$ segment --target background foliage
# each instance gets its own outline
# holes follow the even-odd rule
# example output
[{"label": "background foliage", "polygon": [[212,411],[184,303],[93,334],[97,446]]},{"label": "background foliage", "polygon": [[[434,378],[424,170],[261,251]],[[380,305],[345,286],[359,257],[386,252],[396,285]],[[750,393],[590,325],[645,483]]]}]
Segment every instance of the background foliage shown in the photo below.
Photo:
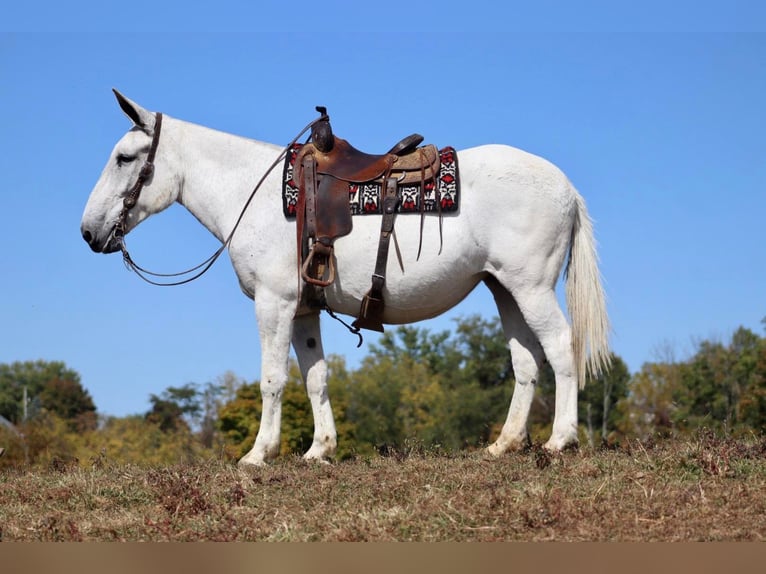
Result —
[{"label": "background foliage", "polygon": [[[398,454],[424,449],[452,452],[482,447],[495,439],[504,421],[514,384],[513,369],[498,321],[474,316],[458,320],[453,331],[434,332],[409,325],[386,332],[357,369],[349,370],[341,356],[328,357],[330,395],[339,435],[338,459]],[[78,374],[63,363],[41,361],[0,364],[0,447],[5,449],[0,466],[96,464],[102,459],[149,465],[184,463],[202,458],[237,459],[251,448],[259,424],[261,404],[259,381],[246,382],[229,372],[206,384],[188,383],[150,396],[150,411],[127,417],[100,417]],[[647,362],[633,375],[619,356],[613,356],[613,369],[588,383],[579,398],[581,444],[596,447],[629,439],[652,440],[664,437],[688,437],[702,429],[728,436],[762,435],[766,429],[766,339],[742,327],[727,342],[702,340],[688,359]],[[303,453],[311,444],[313,429],[310,407],[297,365],[291,361],[282,414],[282,454]],[[547,364],[540,374],[530,420],[531,441],[541,443],[551,430],[555,381]],[[23,409],[24,387],[29,400]]]}]

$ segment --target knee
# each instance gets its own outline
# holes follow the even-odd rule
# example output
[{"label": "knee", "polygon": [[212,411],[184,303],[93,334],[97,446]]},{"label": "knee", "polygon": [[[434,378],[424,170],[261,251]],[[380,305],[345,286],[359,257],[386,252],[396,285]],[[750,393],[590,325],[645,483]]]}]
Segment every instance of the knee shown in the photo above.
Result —
[{"label": "knee", "polygon": [[327,390],[327,382],[328,370],[325,361],[318,361],[308,372],[306,378],[306,384],[307,392],[311,395],[319,395],[326,394]]},{"label": "knee", "polygon": [[513,362],[514,374],[516,383],[524,386],[528,385],[532,386],[536,385],[539,375],[539,370],[537,364],[533,361],[518,362]]},{"label": "knee", "polygon": [[260,383],[260,388],[261,396],[276,399],[280,399],[283,393],[286,381],[281,378],[269,377],[267,376],[262,379]]},{"label": "knee", "polygon": [[522,377],[517,377],[515,380],[515,386],[526,390],[529,389],[534,389],[537,383],[537,378],[528,377],[530,378]]},{"label": "knee", "polygon": [[518,341],[512,340],[510,346],[513,370],[516,382],[523,385],[535,385],[539,377],[540,366],[544,360],[544,355],[531,345],[522,346]]}]

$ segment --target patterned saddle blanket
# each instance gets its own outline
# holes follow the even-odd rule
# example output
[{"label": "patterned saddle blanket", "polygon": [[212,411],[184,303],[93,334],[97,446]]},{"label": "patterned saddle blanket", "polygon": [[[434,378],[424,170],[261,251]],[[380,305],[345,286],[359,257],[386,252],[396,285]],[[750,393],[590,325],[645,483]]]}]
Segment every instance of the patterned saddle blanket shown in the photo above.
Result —
[{"label": "patterned saddle blanket", "polygon": [[[436,180],[426,181],[423,190],[420,182],[405,183],[398,186],[397,192],[400,200],[398,204],[398,213],[442,213],[459,211],[459,178],[457,156],[453,147],[445,147],[439,151],[440,167]],[[361,183],[349,182],[348,188],[349,198],[349,208],[352,215],[366,215],[383,213],[384,184],[379,180]],[[295,162],[303,144],[294,144],[288,152],[284,162],[282,195],[284,216],[293,220],[297,213],[299,187],[293,178]]]}]

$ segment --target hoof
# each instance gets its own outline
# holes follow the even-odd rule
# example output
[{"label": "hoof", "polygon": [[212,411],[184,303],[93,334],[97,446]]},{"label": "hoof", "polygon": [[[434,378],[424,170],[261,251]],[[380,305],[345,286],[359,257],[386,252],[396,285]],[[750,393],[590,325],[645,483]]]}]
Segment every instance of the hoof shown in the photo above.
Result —
[{"label": "hoof", "polygon": [[319,449],[310,448],[302,457],[305,462],[310,463],[324,464],[329,465],[331,462],[331,455],[324,453]]},{"label": "hoof", "polygon": [[499,439],[485,449],[488,454],[493,457],[496,458],[508,452],[523,452],[531,446],[531,441],[528,434],[521,438],[517,438],[501,444]]},{"label": "hoof", "polygon": [[303,455],[303,460],[311,462],[315,462],[323,464],[330,464],[331,461],[335,452],[334,444],[324,444],[320,443],[319,445],[315,444]]},{"label": "hoof", "polygon": [[503,455],[506,450],[500,446],[495,442],[483,450],[486,454],[493,458],[497,458]]},{"label": "hoof", "polygon": [[546,444],[542,447],[546,450],[553,453],[557,453],[567,451],[575,451],[579,450],[579,441],[576,439],[572,439],[560,441],[554,441],[552,439],[545,443]]}]

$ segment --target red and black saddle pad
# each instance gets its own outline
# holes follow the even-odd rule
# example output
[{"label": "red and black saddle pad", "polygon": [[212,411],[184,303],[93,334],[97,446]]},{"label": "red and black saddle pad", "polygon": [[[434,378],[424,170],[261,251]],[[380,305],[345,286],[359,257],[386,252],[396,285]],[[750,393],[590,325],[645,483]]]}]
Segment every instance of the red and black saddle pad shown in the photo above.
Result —
[{"label": "red and black saddle pad", "polygon": [[[459,211],[459,177],[456,151],[451,146],[439,150],[440,160],[440,168],[437,180],[425,182],[425,189],[421,190],[421,183],[398,185],[399,204],[398,213],[445,213]],[[349,207],[352,215],[382,214],[382,200],[384,193],[384,183],[377,181],[362,183],[348,183]],[[299,189],[293,178],[295,160],[302,146],[301,144],[295,144],[288,152],[284,163],[282,196],[284,213],[287,218],[295,218],[297,212]]]}]

